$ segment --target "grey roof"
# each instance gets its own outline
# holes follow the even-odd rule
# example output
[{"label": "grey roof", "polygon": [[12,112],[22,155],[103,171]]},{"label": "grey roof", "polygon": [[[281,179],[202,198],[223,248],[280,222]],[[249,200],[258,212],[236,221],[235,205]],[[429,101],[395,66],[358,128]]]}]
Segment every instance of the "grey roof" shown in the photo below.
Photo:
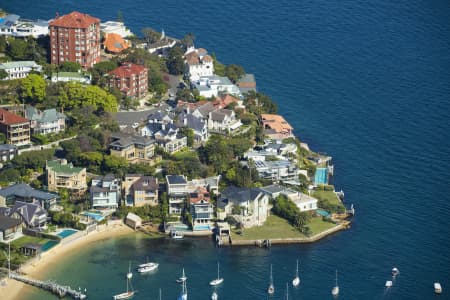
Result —
[{"label": "grey roof", "polygon": [[152,139],[148,137],[134,135],[130,135],[119,132],[111,134],[111,138],[114,142],[111,142],[109,146],[126,147],[135,144],[139,144],[147,146],[152,144],[156,142]]},{"label": "grey roof", "polygon": [[13,227],[20,225],[22,222],[22,220],[5,216],[1,216],[0,214],[0,231],[4,231]]},{"label": "grey roof", "polygon": [[180,175],[167,175],[166,178],[168,183],[171,184],[186,184],[187,182],[184,176]]},{"label": "grey roof", "polygon": [[35,198],[41,200],[50,200],[55,198],[59,198],[59,196],[55,194],[50,193],[34,189],[27,184],[26,184],[20,183],[22,184],[16,184],[5,188],[0,190],[0,195],[6,198],[13,196],[17,196],[23,198]]},{"label": "grey roof", "polygon": [[217,109],[214,105],[213,103],[209,102],[205,104],[197,108],[197,109],[203,117],[207,117],[209,114],[211,112]]},{"label": "grey roof", "polygon": [[210,113],[211,117],[212,120],[217,121],[222,121],[224,120],[226,116],[230,116],[232,115],[232,111],[227,109],[218,109],[214,111],[213,111]]},{"label": "grey roof", "polygon": [[14,145],[10,144],[0,144],[0,151],[7,151],[11,150],[15,149],[14,150],[18,148]]},{"label": "grey roof", "polygon": [[8,216],[12,216],[14,213],[18,213],[26,224],[27,226],[31,225],[34,215],[46,215],[47,213],[39,204],[35,203],[28,203],[20,201],[16,201],[14,205],[11,209]]},{"label": "grey roof", "polygon": [[189,128],[193,129],[196,131],[201,131],[205,128],[206,124],[206,122],[202,119],[191,114],[187,113],[181,113],[179,116],[179,121],[178,125],[181,127],[185,126]]},{"label": "grey roof", "polygon": [[257,198],[262,191],[258,188],[242,188],[234,186],[229,186],[223,190],[220,198],[217,205],[221,208],[225,207],[227,203],[231,202],[238,205],[249,200],[251,201]]},{"label": "grey roof", "polygon": [[154,191],[158,190],[159,187],[158,182],[156,178],[152,176],[143,176],[137,180],[132,186],[132,189],[137,190]]},{"label": "grey roof", "polygon": [[268,194],[272,194],[279,193],[286,190],[286,188],[282,186],[274,184],[275,185],[271,185],[259,188],[262,190],[262,191]]},{"label": "grey roof", "polygon": [[34,107],[30,106],[26,106],[26,118],[30,119],[30,120],[39,122],[40,123],[49,123],[57,121],[61,119],[65,118],[65,114],[57,112],[56,109],[49,109],[42,111],[40,111]]}]

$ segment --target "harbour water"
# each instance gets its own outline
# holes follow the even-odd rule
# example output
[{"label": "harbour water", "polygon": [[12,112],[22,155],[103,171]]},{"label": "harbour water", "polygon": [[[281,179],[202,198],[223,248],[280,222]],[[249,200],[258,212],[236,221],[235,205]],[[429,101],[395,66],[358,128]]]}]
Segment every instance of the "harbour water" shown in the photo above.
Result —
[{"label": "harbour water", "polygon": [[[102,0],[82,1],[69,0],[23,1],[2,0],[1,7],[27,18],[50,18],[76,9],[106,20],[116,19],[118,9],[122,11],[126,24],[137,34],[142,27],[164,28],[166,34],[181,38],[187,31],[197,35],[197,45],[215,53],[222,62],[242,64],[248,72],[255,73],[259,90],[268,94],[279,104],[279,110],[296,129],[296,134],[314,150],[326,152],[334,157],[336,188],[345,190],[346,202],[354,204],[357,211],[352,228],[310,245],[275,246],[269,250],[250,247],[217,249],[211,242],[203,240],[149,240],[140,235],[102,242],[71,257],[56,269],[49,270],[42,276],[86,288],[91,299],[108,299],[125,288],[125,275],[129,259],[136,264],[148,257],[160,263],[159,272],[146,276],[135,275],[133,283],[138,292],[135,299],[158,299],[158,289],[163,289],[163,299],[175,299],[180,289],[175,281],[184,266],[189,277],[188,286],[190,299],[208,299],[212,291],[207,282],[215,277],[217,259],[221,261],[221,272],[226,281],[218,290],[220,299],[265,299],[270,267],[273,263],[276,292],[273,299],[282,299],[286,282],[292,280],[295,270],[295,259],[300,259],[301,287],[290,291],[290,299],[330,299],[335,277],[335,269],[339,270],[340,299],[433,299],[433,282],[439,280],[444,290],[441,299],[449,299],[446,289],[450,284],[450,234],[448,224],[450,213],[450,187],[448,178],[450,139],[450,9],[447,1],[400,0],[358,1],[354,0],[298,1],[279,0],[153,1],[140,0],[119,2]],[[394,265],[402,272],[388,291],[384,285]],[[49,299],[50,295],[35,291],[28,299]]]}]

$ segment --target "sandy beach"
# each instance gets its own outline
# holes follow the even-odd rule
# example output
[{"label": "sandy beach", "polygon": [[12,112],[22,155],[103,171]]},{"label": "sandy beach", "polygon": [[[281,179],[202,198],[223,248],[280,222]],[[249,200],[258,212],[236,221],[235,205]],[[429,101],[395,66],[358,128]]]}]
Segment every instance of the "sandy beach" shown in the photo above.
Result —
[{"label": "sandy beach", "polygon": [[[96,231],[91,232],[86,235],[66,243],[61,243],[43,254],[39,260],[32,260],[21,267],[21,271],[33,278],[40,279],[45,272],[45,270],[50,268],[60,260],[69,256],[76,251],[92,243],[129,234],[135,232],[130,228],[123,224],[115,224],[113,225],[106,226]],[[13,280],[6,279],[6,285],[0,284],[0,294],[2,300],[20,300],[29,290],[35,288]]]}]

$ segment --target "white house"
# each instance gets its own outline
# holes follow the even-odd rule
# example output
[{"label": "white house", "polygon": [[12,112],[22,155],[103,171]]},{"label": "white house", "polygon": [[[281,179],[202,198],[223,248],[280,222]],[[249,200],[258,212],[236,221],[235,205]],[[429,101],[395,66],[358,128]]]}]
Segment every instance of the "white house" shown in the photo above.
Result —
[{"label": "white house", "polygon": [[92,185],[90,191],[91,204],[93,208],[99,208],[116,209],[119,205],[121,194],[121,187],[120,180],[116,178],[111,174],[109,174],[102,177],[99,177],[92,180]]},{"label": "white house", "polygon": [[229,94],[241,97],[240,89],[230,81],[227,77],[223,77],[215,75],[210,75],[208,76],[203,76],[195,80],[191,80],[191,84],[193,88],[195,88],[199,91],[199,95],[208,98],[212,97],[216,97],[220,94]]},{"label": "white house", "polygon": [[186,65],[186,74],[190,79],[192,81],[198,80],[200,77],[207,76],[212,76],[214,73],[214,66],[212,57],[208,55],[206,50],[202,48],[196,49],[192,47],[187,50],[184,56]]},{"label": "white house", "polygon": [[301,193],[294,193],[296,194],[292,194],[288,195],[288,198],[293,202],[294,202],[301,212],[315,210],[317,209],[317,205],[318,201],[317,199],[305,194]]},{"label": "white house", "polygon": [[246,228],[263,225],[269,215],[270,208],[269,205],[269,196],[259,188],[240,188],[233,186],[228,186],[222,193],[217,202],[217,215],[219,219],[224,220],[227,216],[231,216],[238,222],[242,224]]},{"label": "white house", "polygon": [[169,197],[169,214],[180,214],[184,206],[184,202],[187,196],[186,185],[187,187],[187,178],[183,175],[166,175],[167,189],[167,193]]},{"label": "white house", "polygon": [[234,110],[222,109],[218,109],[209,113],[208,124],[208,128],[209,130],[225,132],[231,132],[239,128],[242,124],[240,120],[236,118]]},{"label": "white house", "polygon": [[89,85],[91,84],[91,75],[86,73],[76,72],[54,72],[51,77],[51,81],[55,83],[58,82],[68,82],[73,81],[78,82]]},{"label": "white house", "polygon": [[120,35],[123,38],[133,35],[133,33],[127,28],[126,27],[123,22],[113,21],[108,21],[106,22],[100,23],[100,31],[106,34],[113,33]]},{"label": "white house", "polygon": [[40,72],[42,71],[42,66],[38,65],[36,62],[32,61],[15,61],[13,62],[8,62],[0,64],[0,69],[1,69],[5,70],[7,74],[8,72],[8,77],[4,78],[4,80],[20,79],[23,78],[27,77],[31,71],[35,71]]},{"label": "white house", "polygon": [[48,29],[49,21],[41,20],[34,21],[30,20],[20,19],[20,16],[13,14],[8,14],[4,18],[0,18],[0,35],[6,35],[10,36],[23,37],[32,36],[36,38],[50,34]]}]

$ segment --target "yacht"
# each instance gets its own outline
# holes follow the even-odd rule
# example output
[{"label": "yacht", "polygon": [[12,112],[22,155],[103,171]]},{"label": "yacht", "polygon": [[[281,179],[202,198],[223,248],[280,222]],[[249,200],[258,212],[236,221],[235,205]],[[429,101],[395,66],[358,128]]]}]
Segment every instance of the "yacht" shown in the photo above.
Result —
[{"label": "yacht", "polygon": [[210,284],[211,286],[215,286],[220,284],[225,280],[222,278],[220,278],[219,267],[220,269],[219,261],[217,264],[217,278],[211,281]]},{"label": "yacht", "polygon": [[394,276],[394,277],[400,274],[399,269],[395,267],[393,267],[391,273],[392,271],[392,276]]},{"label": "yacht", "polygon": [[128,272],[126,277],[127,281],[127,288],[126,292],[119,294],[113,296],[113,299],[116,300],[125,299],[129,299],[133,297],[134,295],[134,291],[131,285],[131,280],[132,276],[131,269],[131,264],[130,262],[129,268],[129,272]]},{"label": "yacht", "polygon": [[299,264],[297,259],[296,275],[294,279],[292,280],[292,284],[295,288],[296,287],[300,284],[299,271],[299,266],[298,268]]},{"label": "yacht", "polygon": [[387,282],[386,280],[385,287],[388,288],[392,287],[393,283],[392,281],[388,280]]},{"label": "yacht", "polygon": [[339,294],[338,278],[338,272],[336,269],[336,281],[335,285],[332,290],[332,292],[331,292],[333,296],[338,296]]},{"label": "yacht", "polygon": [[184,235],[181,231],[171,231],[170,234],[171,238],[176,239],[183,239]]},{"label": "yacht", "polygon": [[439,282],[435,282],[434,285],[434,289],[436,294],[441,294],[442,292],[442,288],[440,283]]},{"label": "yacht", "polygon": [[159,264],[157,263],[147,263],[149,264],[145,264],[145,266],[137,268],[139,273],[144,273],[151,272],[155,270],[159,267]]},{"label": "yacht", "polygon": [[187,280],[187,278],[185,274],[184,267],[182,271],[182,276],[179,278],[177,280],[178,283],[182,283]]},{"label": "yacht", "polygon": [[270,270],[270,281],[269,286],[267,290],[268,294],[272,295],[273,293],[274,295],[275,290],[273,282],[272,265],[271,263]]}]

